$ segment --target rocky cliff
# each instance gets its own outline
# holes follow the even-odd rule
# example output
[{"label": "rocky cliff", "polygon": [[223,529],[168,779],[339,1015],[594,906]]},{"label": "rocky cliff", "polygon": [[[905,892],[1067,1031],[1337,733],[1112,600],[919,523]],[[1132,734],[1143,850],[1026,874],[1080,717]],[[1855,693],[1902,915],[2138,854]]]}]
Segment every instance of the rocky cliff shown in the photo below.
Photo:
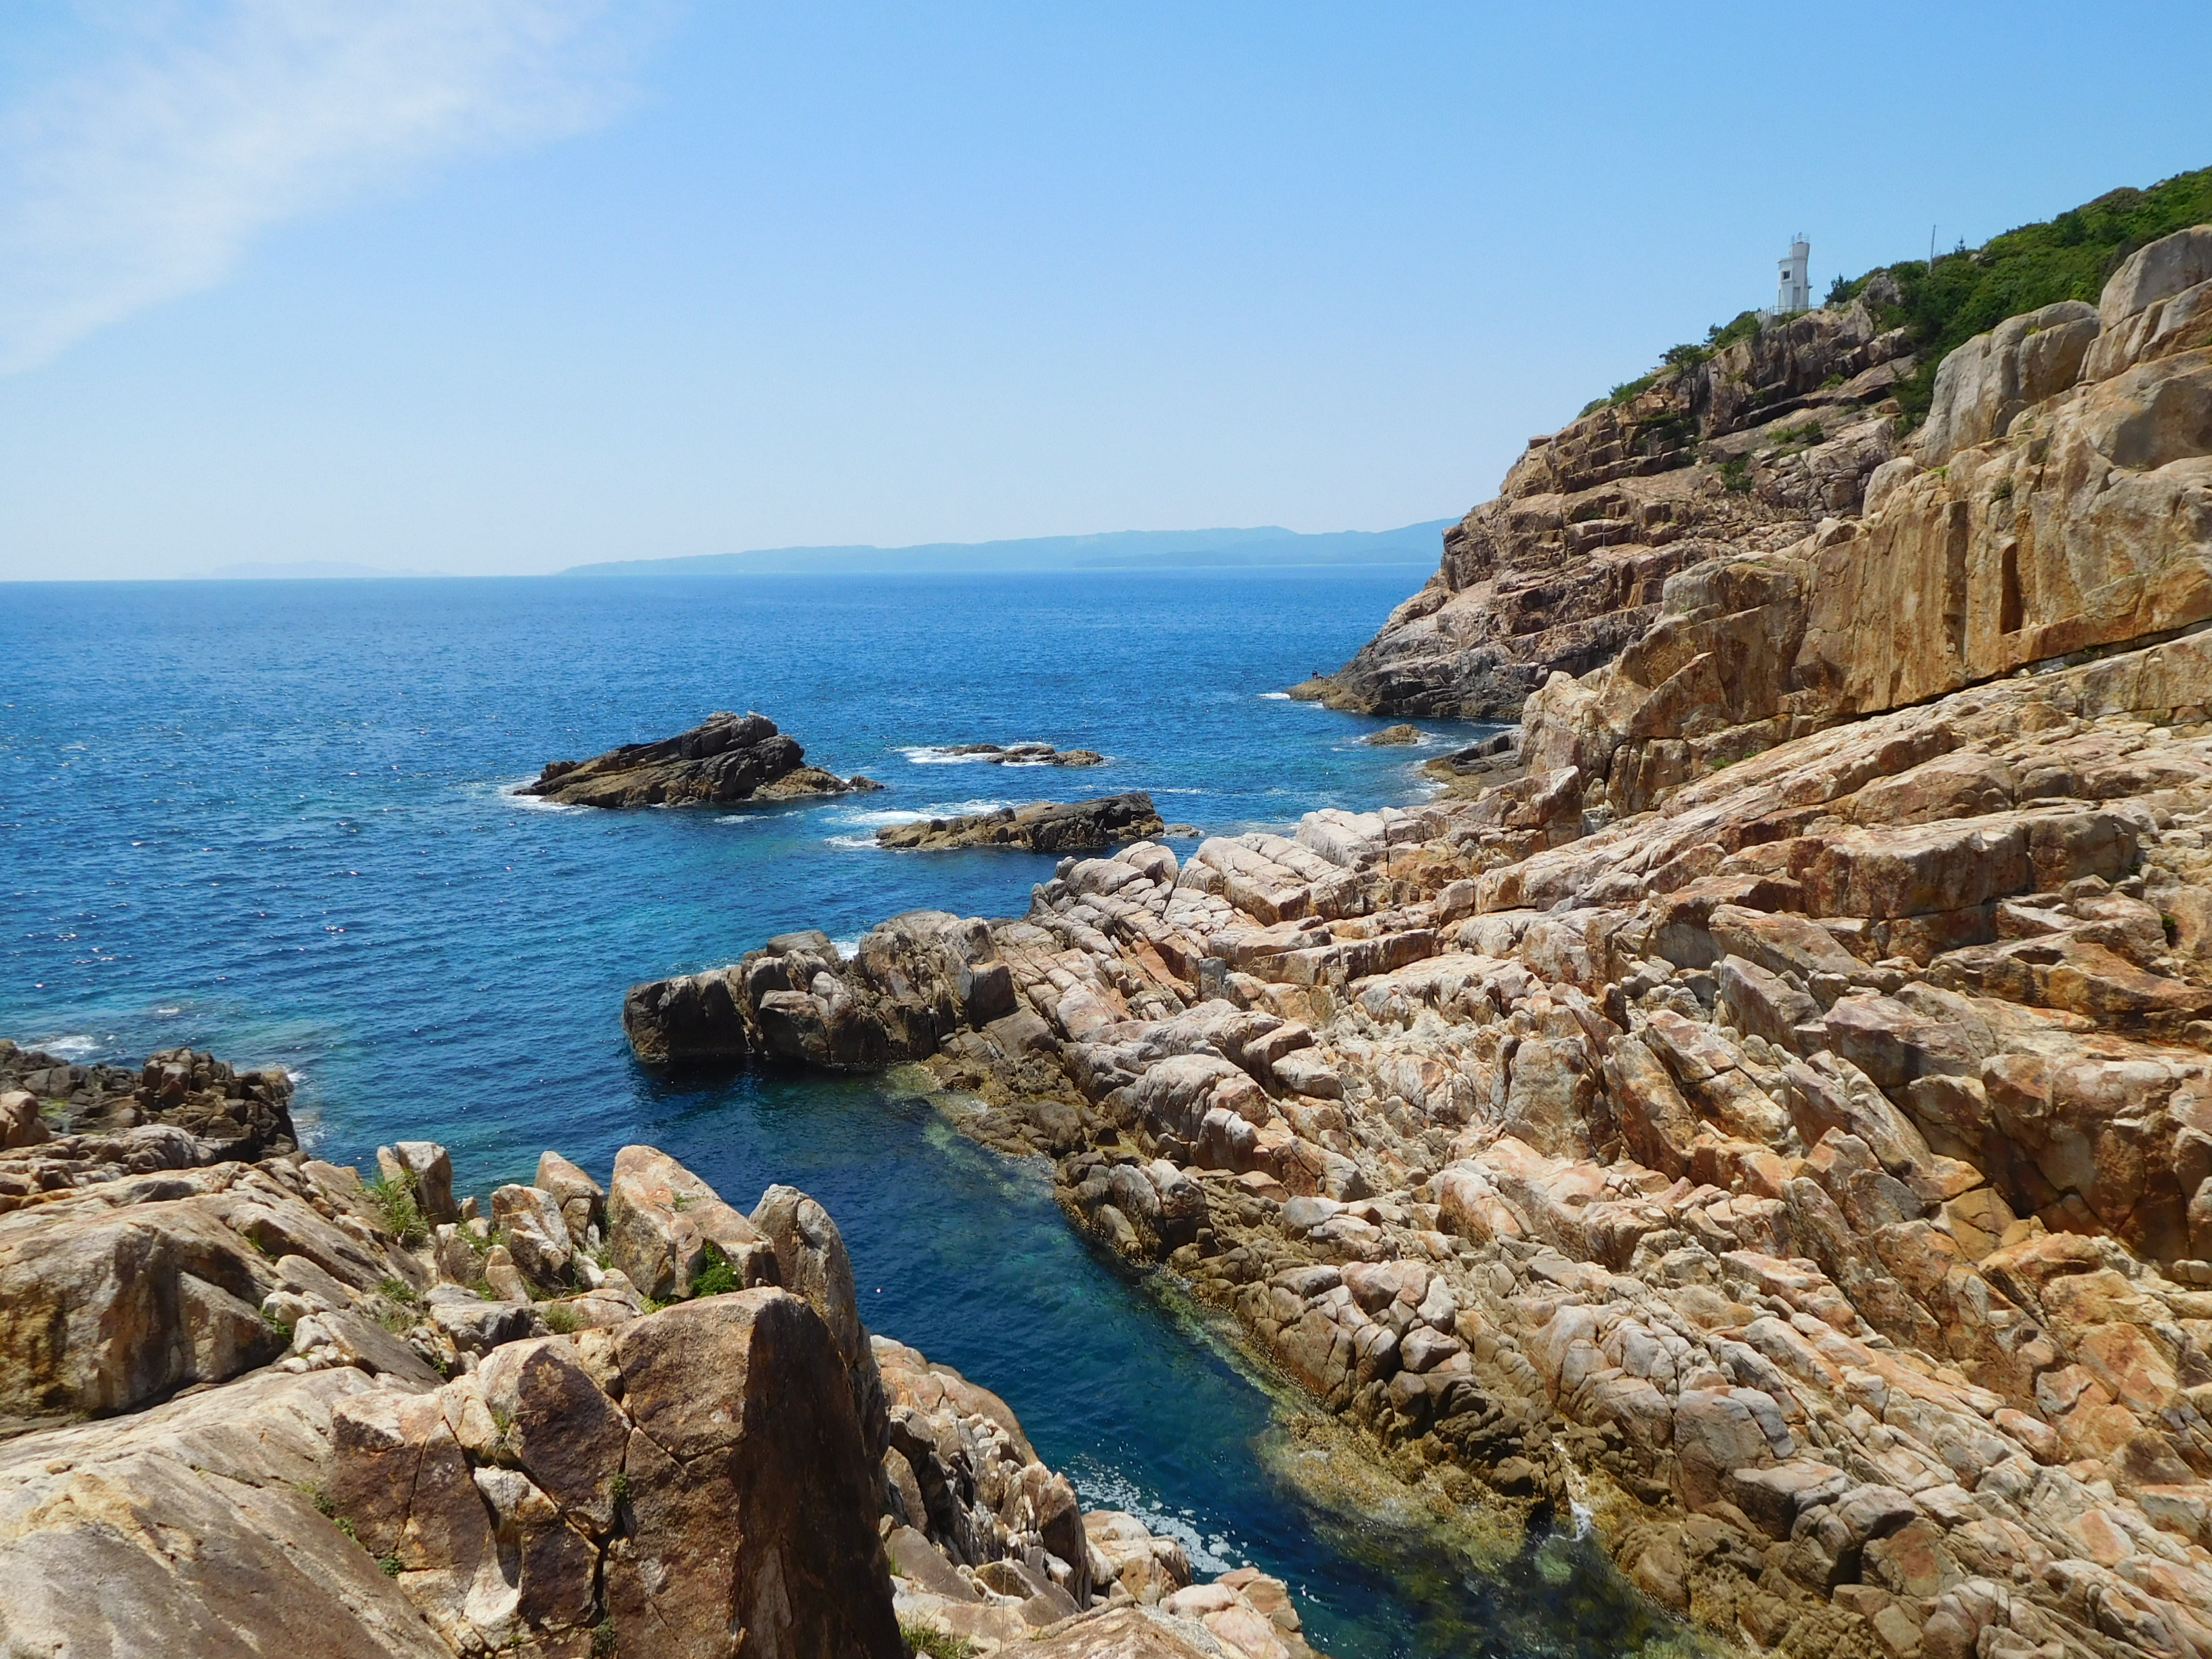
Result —
[{"label": "rocky cliff", "polygon": [[[747,1214],[654,1148],[623,1148],[605,1185],[550,1151],[533,1181],[455,1204],[445,1150],[423,1141],[381,1149],[378,1177],[155,1121],[0,1150],[0,1651],[69,1658],[190,1654],[724,1656],[902,1659],[923,1633],[1048,1656],[1105,1651],[1298,1659],[1309,1655],[1282,1585],[1249,1571],[1196,1586],[1181,1547],[1117,1512],[1085,1513],[997,1395],[862,1326],[838,1228],[804,1193],[771,1186]],[[205,1055],[159,1055],[140,1073],[69,1065],[0,1049],[40,1116],[107,1100],[136,1078],[284,1093],[280,1073],[237,1074]]]},{"label": "rocky cliff", "polygon": [[[834,1066],[917,1058],[978,1103],[963,1123],[987,1141],[1052,1154],[1070,1218],[1130,1259],[1166,1262],[1359,1432],[1375,1458],[1437,1505],[1586,1499],[1623,1571],[1655,1597],[1748,1644],[1807,1655],[2212,1654],[2212,226],[2144,246],[2116,271],[2097,305],[2051,307],[1968,341],[1941,365],[1928,424],[1903,448],[1869,404],[1817,502],[1772,483],[1844,434],[1789,455],[1747,451],[1751,489],[1694,496],[1749,531],[1654,543],[1642,507],[1571,516],[1608,489],[1625,505],[1696,471],[1632,444],[1610,408],[1533,450],[1515,489],[1454,543],[1549,546],[1557,594],[1605,592],[1606,568],[1651,574],[1588,672],[1551,672],[1570,639],[1401,626],[1365,659],[1411,696],[1502,708],[1512,675],[1534,684],[1510,781],[1411,811],[1310,813],[1291,834],[1209,838],[1184,862],[1154,843],[1062,865],[1018,921],[913,914],[876,929],[848,963],[789,939],[722,972],[635,989],[624,1013],[641,1055],[720,1046]],[[1476,626],[1531,571],[1479,550],[1424,599]],[[1686,374],[1647,390],[1689,422],[1808,421]],[[1784,398],[1844,393],[1868,366],[1733,374]],[[1785,325],[1875,356],[1882,337],[1833,312]]]},{"label": "rocky cliff", "polygon": [[1445,534],[1442,567],[1341,672],[1294,687],[1292,695],[1363,712],[1514,720],[1523,698],[1554,671],[1581,675],[1610,660],[1654,622],[1668,578],[1725,551],[1775,549],[1799,541],[1824,517],[1857,512],[1870,473],[1897,452],[1893,387],[1915,368],[1905,329],[1881,329],[1875,311],[1893,295],[1878,285],[1843,307],[1790,317],[1598,407],[1557,433],[1533,438],[1499,491]]},{"label": "rocky cliff", "polygon": [[607,808],[731,805],[748,801],[775,801],[880,787],[866,777],[843,778],[804,762],[803,748],[764,715],[716,712],[700,726],[671,738],[618,747],[587,760],[550,762],[538,779],[518,792],[564,804]]}]

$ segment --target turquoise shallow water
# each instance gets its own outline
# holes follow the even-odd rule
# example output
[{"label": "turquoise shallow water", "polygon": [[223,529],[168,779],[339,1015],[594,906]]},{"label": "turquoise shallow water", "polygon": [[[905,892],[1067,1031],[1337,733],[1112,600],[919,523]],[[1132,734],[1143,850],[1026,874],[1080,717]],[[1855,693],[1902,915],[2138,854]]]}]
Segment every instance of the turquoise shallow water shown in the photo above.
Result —
[{"label": "turquoise shallow water", "polygon": [[[880,1084],[772,1074],[668,1082],[632,1065],[617,1021],[626,984],[729,960],[777,930],[817,925],[843,939],[904,908],[1017,915],[1052,860],[1012,854],[891,854],[870,842],[885,813],[1149,787],[1164,815],[1213,831],[1288,825],[1307,809],[1417,799],[1419,760],[1486,729],[1433,721],[1426,750],[1368,748],[1358,739],[1381,724],[1267,695],[1351,653],[1422,573],[1384,569],[1047,575],[17,586],[5,590],[20,653],[0,695],[0,1033],[82,1057],[128,1056],[183,1042],[298,1073],[297,1117],[319,1154],[352,1162],[398,1136],[444,1140],[468,1190],[526,1176],[550,1145],[601,1173],[626,1141],[664,1146],[744,1206],[779,1179],[813,1192],[846,1231],[869,1322],[1000,1390],[1091,1504],[1133,1508],[1176,1528],[1213,1570],[1250,1560],[1293,1583],[1316,1640],[1340,1656],[1623,1651],[1653,1633],[1583,1546],[1553,1539],[1486,1576],[1372,1518],[1332,1516],[1284,1479],[1277,1408],[1202,1332],[1068,1234],[1039,1169],[1005,1162],[951,1133],[924,1104]],[[718,707],[767,712],[824,765],[884,780],[883,793],[756,811],[610,813],[528,804],[505,793],[544,763],[684,728]],[[1107,752],[1107,768],[1073,772],[941,763],[930,745],[1035,738]]]}]

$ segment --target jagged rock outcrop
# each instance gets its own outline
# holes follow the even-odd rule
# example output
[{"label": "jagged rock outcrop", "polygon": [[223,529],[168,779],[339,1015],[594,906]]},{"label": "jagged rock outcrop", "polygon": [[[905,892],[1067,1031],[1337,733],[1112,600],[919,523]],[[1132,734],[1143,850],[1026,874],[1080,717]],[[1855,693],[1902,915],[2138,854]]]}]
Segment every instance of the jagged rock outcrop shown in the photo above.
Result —
[{"label": "jagged rock outcrop", "polygon": [[979,1654],[1066,1626],[1100,1603],[1128,1609],[1139,1631],[1200,1637],[1234,1659],[1304,1659],[1284,1587],[1247,1571],[1165,1610],[1191,1583],[1181,1547],[1120,1514],[1083,1516],[1069,1483],[1042,1465],[1002,1400],[864,1327],[836,1223],[805,1193],[772,1185],[749,1217],[655,1148],[624,1147],[606,1185],[550,1150],[524,1186],[456,1205],[446,1149],[427,1141],[379,1148],[380,1180],[295,1155],[247,1159],[240,1136],[213,1143],[153,1123],[0,1151],[0,1175],[40,1172],[0,1224],[0,1650],[55,1655],[289,1652],[423,1659],[510,1651],[570,1659],[630,1654],[903,1659],[902,1619],[966,1634]]},{"label": "jagged rock outcrop", "polygon": [[[77,1064],[0,1039],[0,1147],[16,1149],[78,1134],[106,1135],[144,1125],[167,1125],[222,1149],[219,1156],[249,1158],[296,1151],[298,1141],[289,1109],[293,1081],[280,1067],[240,1073],[210,1054],[183,1048],[156,1052],[136,1072],[113,1066]],[[5,1210],[14,1189],[0,1183],[0,1210]]]},{"label": "jagged rock outcrop", "polygon": [[[1533,769],[1575,764],[1589,799],[1618,813],[1641,811],[1668,787],[1793,736],[1932,698],[1998,676],[2179,634],[2212,620],[2212,347],[2188,344],[2203,329],[2185,321],[2206,308],[2209,228],[2185,232],[2137,252],[2108,283],[2104,307],[2052,306],[1967,343],[1938,370],[1936,406],[1911,455],[1896,457],[1874,476],[1863,518],[1833,520],[1790,547],[1717,558],[1668,579],[1656,623],[1605,669],[1580,683],[1556,676],[1528,703],[1523,756]],[[2185,686],[2163,711],[2185,722],[2200,694]],[[2099,354],[2107,313],[2114,338],[2140,343]]]},{"label": "jagged rock outcrop", "polygon": [[585,761],[554,761],[519,793],[566,804],[608,808],[730,805],[750,801],[775,801],[881,787],[866,777],[842,778],[804,762],[804,749],[763,715],[717,711],[700,726],[665,739],[623,745]]},{"label": "jagged rock outcrop", "polygon": [[1515,719],[1524,697],[1553,672],[1583,675],[1610,660],[1654,622],[1668,577],[1724,551],[1773,550],[1802,539],[1823,516],[1857,512],[1870,474],[1897,453],[1891,388],[1914,370],[1903,330],[1880,331],[1872,309],[1893,296],[1875,289],[1844,307],[1788,317],[1685,369],[1664,371],[1645,389],[1531,441],[1499,491],[1447,533],[1440,569],[1342,670],[1293,688],[1292,695],[1377,714]]},{"label": "jagged rock outcrop", "polygon": [[2212,761],[2210,349],[2193,337],[2206,281],[2197,231],[2141,251],[2113,278],[2090,336],[2080,307],[1993,332],[1938,380],[1940,427],[1873,477],[1863,514],[1757,553],[1733,543],[1679,570],[1615,661],[1530,696],[1517,755],[1418,811],[1309,814],[1293,835],[1208,839],[1185,865],[1157,844],[1062,864],[1020,921],[969,923],[971,956],[1006,964],[1013,1006],[981,1021],[933,1004],[929,1067],[980,1105],[959,1121],[992,1143],[1054,1155],[1061,1203],[1079,1227],[1135,1261],[1164,1261],[1416,1488],[1443,1502],[1583,1498],[1625,1572],[1653,1596],[1747,1643],[1793,1653],[2168,1655],[2212,1651]]},{"label": "jagged rock outcrop", "polygon": [[849,962],[818,930],[781,935],[731,967],[631,987],[623,1006],[623,1025],[638,1058],[650,1064],[758,1060],[797,1061],[834,1069],[870,1069],[933,1054],[941,1036],[963,1026],[988,1021],[1013,1009],[1012,981],[987,926],[939,911],[915,911],[878,925],[863,938]]},{"label": "jagged rock outcrop", "polygon": [[972,848],[1000,848],[1047,854],[1094,851],[1161,834],[1164,827],[1149,793],[1139,791],[1063,804],[1042,800],[976,813],[883,826],[876,833],[879,845],[902,850],[948,850]]}]

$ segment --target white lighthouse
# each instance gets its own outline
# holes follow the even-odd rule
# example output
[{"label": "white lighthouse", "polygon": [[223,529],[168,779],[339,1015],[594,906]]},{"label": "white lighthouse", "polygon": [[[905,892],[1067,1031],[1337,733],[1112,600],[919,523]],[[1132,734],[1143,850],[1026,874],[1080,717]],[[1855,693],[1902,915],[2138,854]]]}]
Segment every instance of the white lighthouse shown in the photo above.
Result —
[{"label": "white lighthouse", "polygon": [[1810,302],[1808,275],[1809,244],[1802,230],[1795,237],[1785,257],[1779,260],[1778,296],[1774,314],[1787,315],[1809,309]]}]

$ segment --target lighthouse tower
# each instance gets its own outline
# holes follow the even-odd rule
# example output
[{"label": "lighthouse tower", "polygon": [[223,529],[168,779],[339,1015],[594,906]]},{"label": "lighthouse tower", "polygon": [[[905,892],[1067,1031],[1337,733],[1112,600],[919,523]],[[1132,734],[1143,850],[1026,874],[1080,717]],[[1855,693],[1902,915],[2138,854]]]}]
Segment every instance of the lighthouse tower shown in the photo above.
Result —
[{"label": "lighthouse tower", "polygon": [[1808,276],[1809,244],[1802,231],[1796,234],[1786,256],[1778,262],[1778,285],[1775,315],[1786,315],[1804,311],[1811,307]]}]

